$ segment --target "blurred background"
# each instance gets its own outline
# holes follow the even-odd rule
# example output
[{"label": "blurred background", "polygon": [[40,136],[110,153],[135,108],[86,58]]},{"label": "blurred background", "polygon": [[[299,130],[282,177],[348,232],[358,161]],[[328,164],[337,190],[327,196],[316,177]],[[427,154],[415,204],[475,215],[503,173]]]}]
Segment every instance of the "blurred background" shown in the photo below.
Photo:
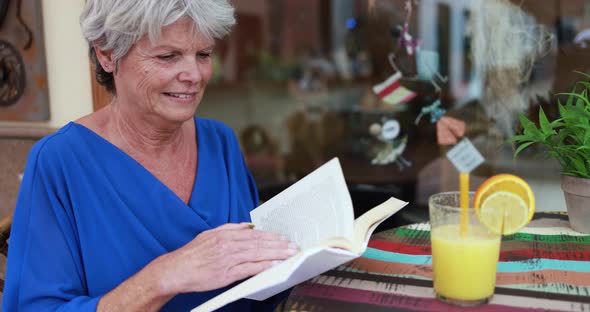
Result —
[{"label": "blurred background", "polygon": [[[574,71],[590,71],[590,0],[235,0],[237,25],[231,35],[217,44],[214,59],[215,74],[197,112],[198,116],[218,119],[231,126],[239,138],[248,165],[258,184],[262,200],[266,200],[333,157],[339,157],[358,215],[392,195],[411,202],[410,206],[383,227],[426,220],[428,196],[436,192],[458,189],[458,174],[445,155],[450,146],[439,144],[437,123],[443,115],[465,126],[465,135],[487,160],[472,173],[471,188],[475,189],[486,177],[505,172],[517,174],[529,182],[536,194],[538,211],[565,211],[558,164],[541,156],[539,150],[529,149],[514,159],[512,146],[504,141],[519,132],[518,115],[522,113],[536,121],[540,106],[552,119],[557,113],[555,93],[568,91],[579,77]],[[0,215],[7,215],[12,211],[28,152],[34,142],[67,123],[107,104],[111,97],[93,81],[86,46],[80,33],[78,19],[84,0],[3,0],[0,6]]]}]

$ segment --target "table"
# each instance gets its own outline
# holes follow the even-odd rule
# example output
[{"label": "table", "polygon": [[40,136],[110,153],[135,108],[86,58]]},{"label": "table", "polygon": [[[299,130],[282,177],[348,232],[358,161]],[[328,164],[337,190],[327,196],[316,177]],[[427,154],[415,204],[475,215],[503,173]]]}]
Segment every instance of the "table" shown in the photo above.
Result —
[{"label": "table", "polygon": [[[295,287],[284,306],[284,311],[469,311],[470,309],[456,307],[437,301],[432,286],[432,274],[429,223],[420,223],[392,229],[373,235],[363,256]],[[530,224],[520,232],[503,238],[498,268],[496,289],[490,304],[477,307],[476,311],[503,311],[507,312],[530,311],[590,311],[590,236],[571,231],[566,213],[538,213]]]}]

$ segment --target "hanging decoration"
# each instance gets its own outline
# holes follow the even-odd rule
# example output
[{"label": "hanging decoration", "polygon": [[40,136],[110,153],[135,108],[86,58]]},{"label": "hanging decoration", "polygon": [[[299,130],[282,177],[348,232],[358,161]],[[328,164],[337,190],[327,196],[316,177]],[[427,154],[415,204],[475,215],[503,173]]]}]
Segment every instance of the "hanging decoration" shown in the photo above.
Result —
[{"label": "hanging decoration", "polygon": [[427,106],[422,107],[421,111],[415,120],[415,125],[418,125],[420,120],[424,115],[428,114],[430,117],[430,123],[434,123],[433,124],[437,122],[443,117],[446,112],[446,110],[440,107],[441,105],[441,101],[442,100],[438,99],[431,104]]},{"label": "hanging decoration", "polygon": [[[418,0],[406,0],[404,8],[406,13],[405,19],[402,25],[398,26],[399,32],[394,51],[388,55],[388,60],[394,72],[389,78],[373,87],[373,92],[386,103],[393,105],[397,105],[409,102],[417,96],[416,92],[401,85],[401,80],[420,80],[420,76],[412,77],[404,77],[404,73],[395,61],[396,53],[401,50],[410,56],[421,53],[421,40],[412,36],[410,29],[414,6],[418,4]],[[427,75],[423,75],[422,81],[428,81],[433,88],[436,95],[432,102],[422,107],[414,122],[415,126],[419,124],[422,118],[426,117],[431,124],[436,124],[437,142],[440,145],[456,144],[464,135],[466,126],[464,121],[451,117],[445,116],[447,110],[442,107],[442,88],[450,79],[440,73],[436,64],[432,64],[434,57],[421,57],[421,66],[423,74],[427,71]],[[382,143],[371,163],[377,165],[384,165],[395,163],[400,170],[412,165],[402,155],[407,145],[407,135],[399,135],[400,129],[399,123],[394,118],[370,125],[370,133]]]},{"label": "hanging decoration", "polygon": [[386,103],[392,105],[396,105],[406,103],[416,97],[416,93],[401,85],[401,79],[403,78],[403,74],[399,67],[395,63],[395,52],[402,46],[406,47],[406,51],[409,55],[413,55],[419,47],[420,43],[420,40],[414,39],[409,33],[409,23],[412,15],[413,5],[417,3],[417,0],[407,0],[405,4],[406,16],[405,22],[403,27],[394,52],[388,55],[388,60],[391,66],[394,70],[394,73],[383,82],[374,86],[373,90],[376,95]]},{"label": "hanging decoration", "polygon": [[447,116],[443,116],[436,123],[437,145],[453,145],[457,143],[459,138],[463,137],[466,129],[466,125],[464,121],[451,117]]},{"label": "hanging decoration", "polygon": [[406,148],[407,144],[407,134],[400,137],[401,129],[399,122],[394,119],[384,119],[382,124],[376,123],[372,124],[369,130],[381,143],[376,155],[372,160],[371,163],[375,165],[386,165],[394,163],[398,166],[399,170],[403,170],[403,169],[411,166],[411,162],[405,159],[402,155]]},{"label": "hanging decoration", "polygon": [[435,89],[436,92],[440,94],[440,93],[442,90],[441,85],[447,82],[448,80],[448,76],[443,76],[437,71],[433,71],[434,73],[434,75],[431,80],[430,78],[430,83],[432,84]]},{"label": "hanging decoration", "polygon": [[400,84],[400,82],[402,75],[400,71],[397,71],[386,80],[379,84],[374,86],[373,89],[376,95],[386,103],[391,105],[395,105],[402,104],[408,102],[413,99],[416,95],[416,93],[406,88]]},{"label": "hanging decoration", "polygon": [[441,105],[441,94],[442,90],[441,85],[447,82],[449,77],[443,76],[437,71],[432,70],[432,67],[426,61],[425,63],[426,67],[433,73],[432,77],[430,80],[431,85],[435,88],[436,93],[438,94],[438,98],[431,104],[427,106],[422,107],[421,111],[414,122],[417,126],[422,117],[427,114],[430,115],[430,123],[436,123],[446,114],[446,110],[440,107]]},{"label": "hanging decoration", "polygon": [[406,51],[408,55],[412,55],[419,49],[421,44],[421,40],[419,39],[414,39],[409,33],[408,29],[409,27],[407,23],[405,23],[401,30],[401,35],[399,39],[400,43],[406,48]]},{"label": "hanging decoration", "polygon": [[[413,55],[419,48],[420,40],[414,39],[409,32],[409,24],[412,13],[412,6],[417,0],[407,0],[405,4],[405,8],[407,15],[403,26],[400,30],[400,34],[394,51],[388,55],[388,60],[394,72],[385,81],[373,86],[373,92],[382,100],[386,103],[392,105],[399,105],[410,101],[415,98],[417,93],[401,85],[401,81],[403,77],[403,73],[395,62],[395,54],[403,45],[408,55]],[[381,123],[373,123],[368,131],[381,142],[372,161],[371,159],[371,164],[376,165],[386,165],[395,163],[400,171],[411,166],[411,162],[404,158],[403,154],[407,146],[407,135],[400,135],[401,129],[400,124],[397,120],[384,118]],[[374,2],[369,5],[374,5]]]},{"label": "hanging decoration", "polygon": [[418,0],[406,0],[405,4],[406,18],[403,27],[401,27],[401,34],[398,40],[398,46],[404,46],[408,55],[413,55],[420,47],[421,43],[421,39],[414,39],[409,32],[409,26],[413,11],[413,6],[418,4]]}]

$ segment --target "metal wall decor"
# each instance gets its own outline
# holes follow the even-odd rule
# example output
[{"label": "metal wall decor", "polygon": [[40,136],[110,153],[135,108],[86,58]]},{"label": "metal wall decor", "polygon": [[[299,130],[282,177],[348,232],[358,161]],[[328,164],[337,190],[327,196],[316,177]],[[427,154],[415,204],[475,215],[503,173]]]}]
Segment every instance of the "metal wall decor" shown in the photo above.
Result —
[{"label": "metal wall decor", "polygon": [[10,43],[0,39],[0,107],[8,107],[14,104],[22,97],[25,87],[25,66],[19,53]]},{"label": "metal wall decor", "polygon": [[44,121],[49,120],[49,103],[43,34],[43,26],[40,0],[0,0],[0,121]]}]

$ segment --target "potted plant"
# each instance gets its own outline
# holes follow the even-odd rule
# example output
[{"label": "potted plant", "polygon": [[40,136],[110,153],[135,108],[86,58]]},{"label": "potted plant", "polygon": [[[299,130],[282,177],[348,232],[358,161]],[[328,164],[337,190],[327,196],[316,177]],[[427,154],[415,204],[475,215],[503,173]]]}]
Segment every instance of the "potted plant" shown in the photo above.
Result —
[{"label": "potted plant", "polygon": [[549,156],[557,159],[561,166],[562,172],[561,183],[565,198],[570,224],[574,230],[584,233],[590,233],[590,101],[588,96],[590,91],[590,75],[580,72],[576,72],[584,78],[577,81],[572,91],[567,93],[559,93],[558,96],[567,98],[565,105],[558,99],[559,116],[554,121],[549,121],[541,107],[539,111],[539,126],[521,114],[519,118],[524,133],[512,137],[508,141],[516,144],[515,157],[523,150],[535,144],[544,146]]}]

